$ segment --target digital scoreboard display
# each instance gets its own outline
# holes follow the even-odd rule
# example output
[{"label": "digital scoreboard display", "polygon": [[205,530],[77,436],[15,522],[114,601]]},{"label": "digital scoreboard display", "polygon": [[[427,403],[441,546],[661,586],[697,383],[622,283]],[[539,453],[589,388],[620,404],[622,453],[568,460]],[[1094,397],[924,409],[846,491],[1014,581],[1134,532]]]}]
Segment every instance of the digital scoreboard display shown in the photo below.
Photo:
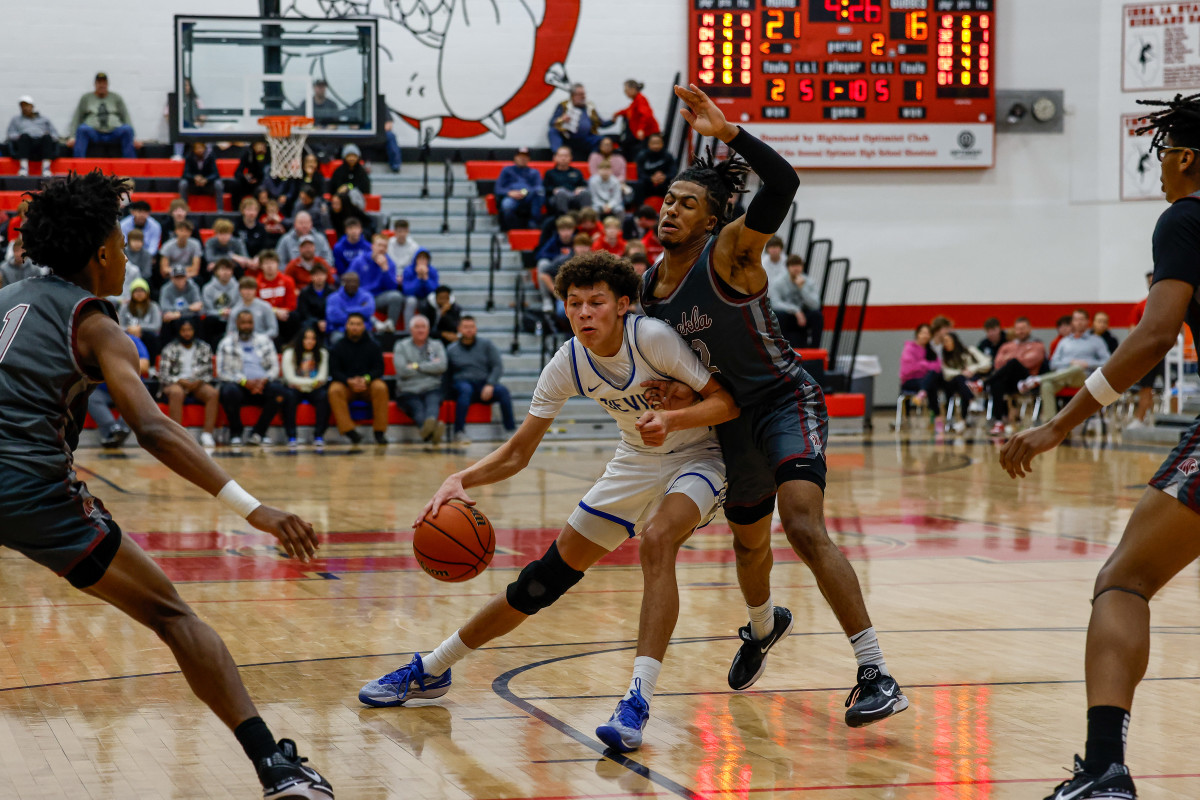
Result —
[{"label": "digital scoreboard display", "polygon": [[723,109],[727,118],[747,128],[779,150],[794,166],[807,168],[990,167],[994,162],[994,0],[692,0],[689,24],[689,77]]}]

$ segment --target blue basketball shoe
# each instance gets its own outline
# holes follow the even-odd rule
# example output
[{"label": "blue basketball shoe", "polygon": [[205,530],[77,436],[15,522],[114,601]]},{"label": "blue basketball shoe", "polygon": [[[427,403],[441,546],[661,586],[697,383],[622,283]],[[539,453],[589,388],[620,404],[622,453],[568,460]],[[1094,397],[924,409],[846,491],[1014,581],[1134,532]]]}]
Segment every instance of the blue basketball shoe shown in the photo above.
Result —
[{"label": "blue basketball shoe", "polygon": [[630,697],[620,700],[608,723],[597,728],[596,735],[606,745],[623,753],[630,752],[640,747],[642,743],[642,732],[648,722],[648,703],[641,694],[641,680],[637,679]]},{"label": "blue basketball shoe", "polygon": [[451,686],[451,670],[447,670],[443,675],[433,676],[425,673],[421,657],[418,652],[407,665],[366,684],[360,691],[358,698],[364,704],[377,707],[388,707],[399,706],[410,700],[438,698],[446,694]]}]

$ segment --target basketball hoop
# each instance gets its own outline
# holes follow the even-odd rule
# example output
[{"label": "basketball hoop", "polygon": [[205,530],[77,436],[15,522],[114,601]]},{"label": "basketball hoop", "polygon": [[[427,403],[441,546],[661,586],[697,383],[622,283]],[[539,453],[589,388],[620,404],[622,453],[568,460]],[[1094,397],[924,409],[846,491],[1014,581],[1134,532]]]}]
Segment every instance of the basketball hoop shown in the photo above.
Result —
[{"label": "basketball hoop", "polygon": [[269,146],[271,158],[270,175],[276,178],[299,178],[303,175],[301,155],[307,136],[314,120],[308,117],[291,115],[261,117],[257,121],[267,129],[266,138]]}]

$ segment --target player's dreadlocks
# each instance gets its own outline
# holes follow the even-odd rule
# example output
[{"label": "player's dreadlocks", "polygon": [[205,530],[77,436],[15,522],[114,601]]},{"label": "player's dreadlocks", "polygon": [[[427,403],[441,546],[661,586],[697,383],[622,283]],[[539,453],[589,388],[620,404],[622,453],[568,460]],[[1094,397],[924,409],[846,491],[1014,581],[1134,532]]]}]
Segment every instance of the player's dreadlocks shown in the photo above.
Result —
[{"label": "player's dreadlocks", "polygon": [[696,155],[689,166],[677,175],[674,180],[692,182],[706,188],[711,213],[718,218],[717,230],[729,221],[730,207],[729,199],[736,194],[745,193],[746,177],[750,170],[749,165],[735,154],[724,161],[716,161],[714,149],[710,144],[704,152]]},{"label": "player's dreadlocks", "polygon": [[117,225],[122,197],[129,189],[124,179],[95,170],[82,176],[72,172],[67,177],[49,182],[40,192],[27,192],[29,207],[20,230],[27,256],[35,263],[48,268],[61,277],[71,275],[83,270]]},{"label": "player's dreadlocks", "polygon": [[1164,144],[1169,135],[1177,146],[1200,148],[1200,94],[1195,94],[1185,97],[1178,93],[1172,100],[1137,100],[1138,104],[1158,108],[1143,118],[1147,124],[1135,130],[1137,136],[1153,132],[1154,136],[1151,143],[1152,150]]}]

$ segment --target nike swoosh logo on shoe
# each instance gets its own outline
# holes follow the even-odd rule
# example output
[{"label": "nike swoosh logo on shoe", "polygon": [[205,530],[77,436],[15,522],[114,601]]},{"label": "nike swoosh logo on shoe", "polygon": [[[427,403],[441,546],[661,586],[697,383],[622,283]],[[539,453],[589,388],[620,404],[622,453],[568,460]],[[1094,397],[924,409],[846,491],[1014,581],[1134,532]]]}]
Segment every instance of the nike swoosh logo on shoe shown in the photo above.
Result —
[{"label": "nike swoosh logo on shoe", "polygon": [[892,697],[894,694],[897,687],[893,686],[888,689],[883,689],[881,686],[880,691],[888,697]]},{"label": "nike swoosh logo on shoe", "polygon": [[1072,792],[1060,794],[1057,800],[1072,800],[1077,797],[1078,797],[1091,788],[1096,782],[1092,781]]}]

